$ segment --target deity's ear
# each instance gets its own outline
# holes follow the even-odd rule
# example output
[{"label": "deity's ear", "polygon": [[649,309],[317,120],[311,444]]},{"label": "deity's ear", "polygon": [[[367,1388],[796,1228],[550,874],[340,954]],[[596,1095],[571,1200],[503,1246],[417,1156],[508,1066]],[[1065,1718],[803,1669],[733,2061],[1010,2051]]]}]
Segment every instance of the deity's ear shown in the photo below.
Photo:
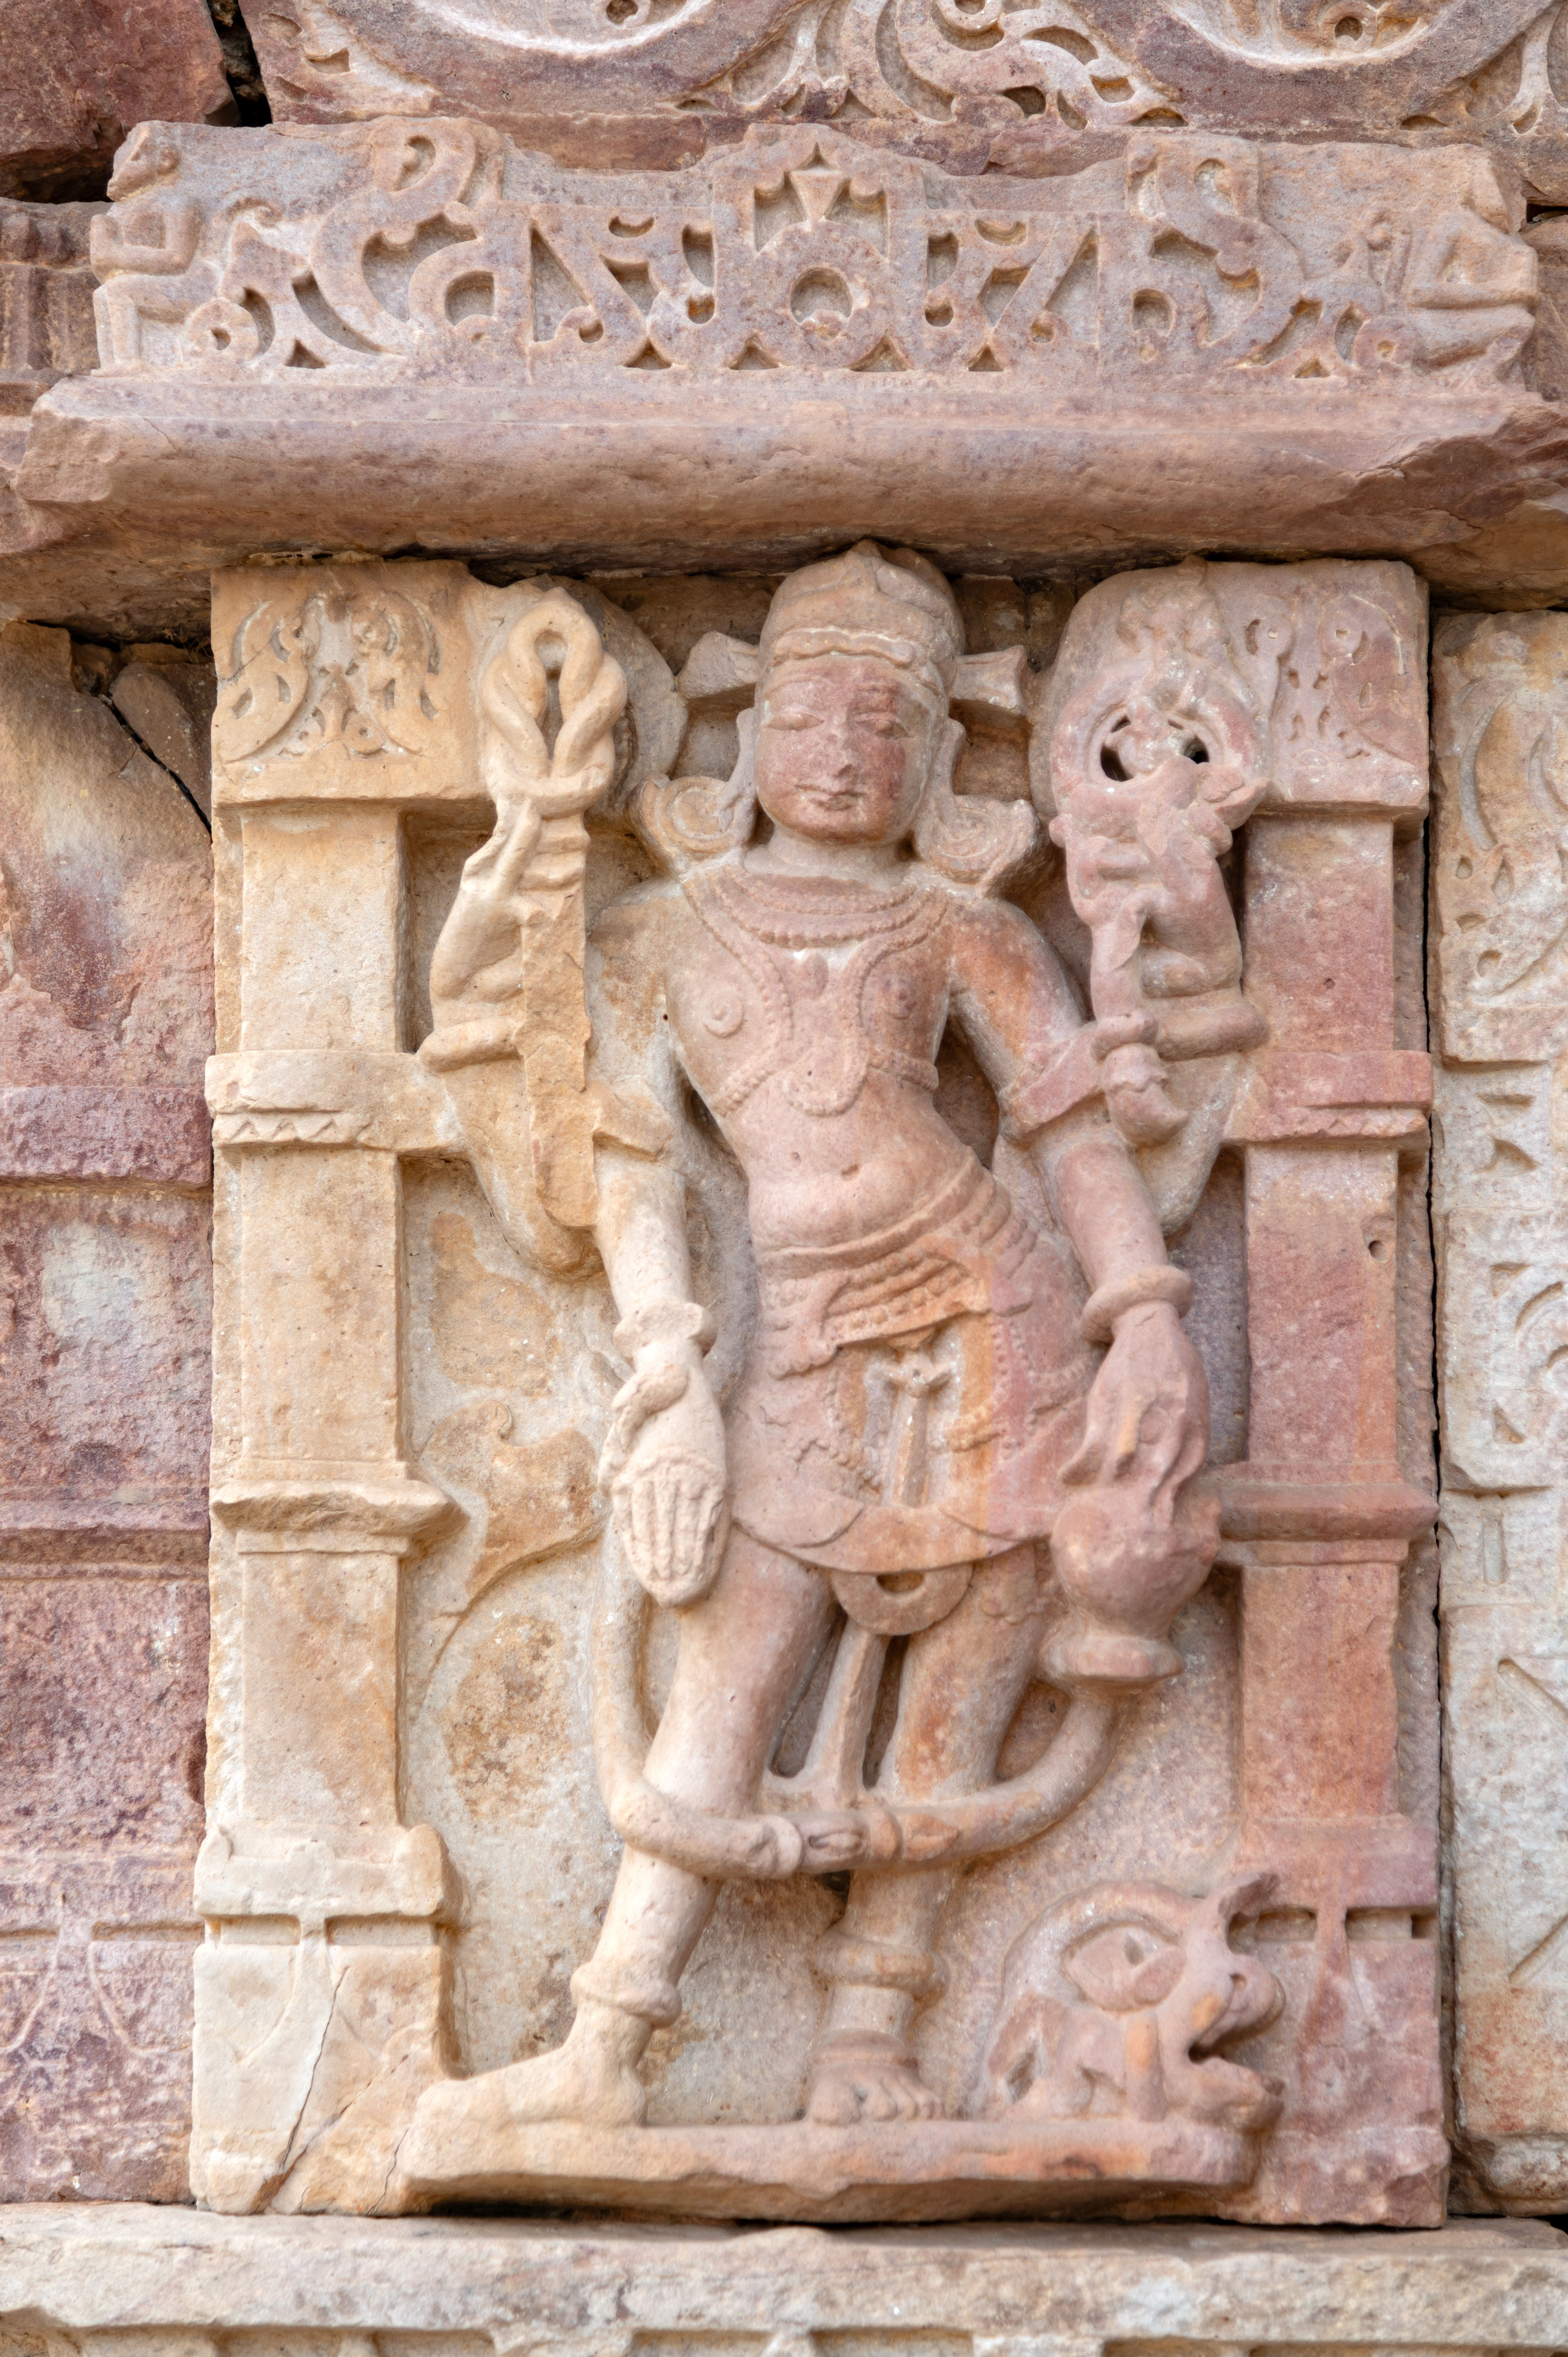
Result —
[{"label": "deity's ear", "polygon": [[683,876],[695,866],[747,845],[756,823],[755,749],[757,714],[749,709],[736,714],[739,751],[736,766],[727,781],[700,776],[647,780],[636,799],[631,813],[637,829],[664,868]]},{"label": "deity's ear", "polygon": [[1005,875],[1026,858],[1036,843],[1039,825],[1030,806],[1020,802],[1004,802],[979,796],[955,797],[952,788],[953,768],[966,737],[962,725],[951,719],[940,723],[933,745],[930,774],[911,835],[918,856],[948,878],[985,896],[995,890]]}]

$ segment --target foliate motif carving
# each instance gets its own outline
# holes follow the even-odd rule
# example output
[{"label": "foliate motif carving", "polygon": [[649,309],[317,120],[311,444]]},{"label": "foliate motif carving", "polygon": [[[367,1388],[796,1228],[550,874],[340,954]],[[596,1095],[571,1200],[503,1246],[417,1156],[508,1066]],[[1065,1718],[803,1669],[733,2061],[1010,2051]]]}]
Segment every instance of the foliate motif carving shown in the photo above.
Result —
[{"label": "foliate motif carving", "polygon": [[1369,147],[1281,147],[1143,128],[1118,159],[1058,178],[957,178],[810,124],[759,127],[703,166],[671,173],[575,174],[522,153],[479,123],[388,119],[323,141],[256,134],[238,160],[220,135],[174,126],[144,127],[121,156],[111,212],[93,226],[102,363],[109,370],[193,372],[217,384],[317,370],[367,382],[434,373],[544,382],[623,370],[720,375],[735,370],[1026,374],[1055,392],[1202,381],[1216,388],[1404,384],[1458,393],[1510,380],[1532,323],[1536,265],[1488,163],[1477,155],[1406,156]]},{"label": "foliate motif carving", "polygon": [[1551,5],[1500,12],[1486,54],[1430,96],[1410,127],[1420,130],[1436,126],[1487,144],[1500,159],[1513,164],[1545,194],[1560,202],[1564,189],[1565,135],[1568,131],[1568,11],[1555,0]]},{"label": "foliate motif carving", "polygon": [[467,10],[459,33],[431,0],[294,0],[262,20],[255,36],[277,121],[328,124],[382,114],[471,114],[567,149],[564,118],[640,117],[623,146],[672,163],[699,151],[705,128],[736,119],[836,121],[861,136],[896,135],[962,169],[1069,170],[1143,124],[1303,138],[1373,137],[1432,150],[1457,135],[1486,142],[1551,201],[1564,194],[1563,9],[1552,0],[731,0],[661,7],[657,0],[586,0],[579,6]]},{"label": "foliate motif carving", "polygon": [[1436,1196],[1444,1457],[1443,1589],[1447,1664],[1447,1759],[1455,1845],[1458,2119],[1463,2163],[1483,2203],[1550,2208],[1568,2186],[1568,2083],[1562,2034],[1568,2011],[1568,1888],[1556,1826],[1568,1722],[1568,1605],[1562,1572],[1563,1458],[1568,1437],[1561,1376],[1568,1347],[1568,1239],[1559,1139],[1564,1050],[1568,1049],[1568,899],[1562,857],[1568,833],[1568,630],[1558,614],[1449,616],[1435,639],[1434,729],[1442,781],[1431,880],[1444,1055],[1436,1091],[1443,1141]]},{"label": "foliate motif carving", "polygon": [[302,756],[338,743],[350,754],[417,753],[442,720],[436,696],[441,648],[429,618],[411,599],[383,589],[356,596],[350,576],[347,587],[328,587],[301,604],[296,595],[264,599],[247,616],[231,653],[233,671],[214,718],[214,747],[219,759],[228,762]]},{"label": "foliate motif carving", "polygon": [[1130,67],[1080,10],[1065,0],[1006,9],[996,0],[966,8],[961,0],[918,0],[888,5],[809,0],[779,34],[694,94],[690,106],[719,114],[832,120],[845,111],[902,124],[985,126],[1004,156],[1006,134],[1032,121],[1047,124],[1052,144],[1069,145],[1085,131],[1118,130],[1142,123],[1178,124],[1185,119],[1171,104],[1169,91]]},{"label": "foliate motif carving", "polygon": [[1501,1024],[1526,1039],[1529,1009],[1550,1020],[1568,995],[1557,952],[1568,926],[1568,883],[1563,858],[1568,844],[1568,718],[1562,690],[1563,634],[1554,616],[1530,613],[1473,625],[1451,624],[1444,642],[1443,756],[1454,801],[1445,812],[1434,881],[1444,1008],[1458,1039],[1471,1023],[1496,1032]]}]

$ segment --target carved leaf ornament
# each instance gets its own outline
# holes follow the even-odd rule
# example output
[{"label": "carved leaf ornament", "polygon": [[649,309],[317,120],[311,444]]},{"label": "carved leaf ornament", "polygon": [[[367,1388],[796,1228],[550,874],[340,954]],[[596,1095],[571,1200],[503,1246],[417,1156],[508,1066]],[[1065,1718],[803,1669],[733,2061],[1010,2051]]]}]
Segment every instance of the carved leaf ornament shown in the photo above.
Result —
[{"label": "carved leaf ornament", "polygon": [[215,747],[220,759],[234,765],[259,758],[299,757],[338,743],[355,755],[417,754],[428,745],[442,718],[438,683],[441,651],[429,617],[410,599],[383,587],[359,595],[336,581],[300,604],[296,593],[261,601],[239,630],[215,721]]},{"label": "carved leaf ornament", "polygon": [[1437,881],[1445,985],[1456,998],[1492,1001],[1543,979],[1543,970],[1568,931],[1568,733],[1563,728],[1562,684],[1552,663],[1550,640],[1532,617],[1518,617],[1512,628],[1478,636],[1461,662],[1467,676],[1452,699],[1451,744],[1442,748],[1455,763],[1459,823],[1444,853]]}]

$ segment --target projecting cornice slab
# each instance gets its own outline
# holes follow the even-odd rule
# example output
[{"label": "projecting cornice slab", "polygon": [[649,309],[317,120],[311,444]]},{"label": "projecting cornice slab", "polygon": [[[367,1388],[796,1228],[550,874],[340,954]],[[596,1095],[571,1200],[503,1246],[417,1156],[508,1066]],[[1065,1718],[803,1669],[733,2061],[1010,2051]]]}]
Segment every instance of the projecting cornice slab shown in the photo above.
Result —
[{"label": "projecting cornice slab", "polygon": [[101,365],[38,402],[14,484],[11,549],[0,596],[27,614],[127,629],[196,623],[208,567],[262,554],[454,552],[519,566],[778,565],[867,530],[908,537],[958,570],[1062,573],[1186,551],[1397,553],[1451,592],[1559,597],[1568,584],[1568,531],[1554,506],[1568,463],[1568,424],[1521,373],[1534,323],[1536,259],[1490,161],[1362,144],[1293,146],[1151,129],[1112,160],[1055,178],[954,175],[811,124],[753,126],[740,143],[680,172],[570,172],[471,121],[390,119],[314,133],[144,125],[121,155],[111,212],[93,225]]}]

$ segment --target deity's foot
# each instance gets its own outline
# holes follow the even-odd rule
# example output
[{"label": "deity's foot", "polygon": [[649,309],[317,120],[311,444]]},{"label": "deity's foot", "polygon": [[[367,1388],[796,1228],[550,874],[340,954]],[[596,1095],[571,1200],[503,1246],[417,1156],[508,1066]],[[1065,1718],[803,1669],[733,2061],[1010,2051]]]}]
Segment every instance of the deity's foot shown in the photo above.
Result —
[{"label": "deity's foot", "polygon": [[828,2040],[813,2055],[806,2118],[817,2125],[844,2126],[868,2122],[932,2119],[942,2116],[941,2102],[920,2081],[912,2051],[895,2038],[861,2032]]},{"label": "deity's foot", "polygon": [[647,2022],[589,2000],[583,2005],[566,2042],[552,2052],[467,2081],[442,2081],[421,2095],[400,2163],[405,2174],[424,2181],[482,2173],[503,2155],[513,2131],[521,2126],[559,2121],[600,2128],[642,2126],[647,2100],[635,2066],[650,2032]]}]

